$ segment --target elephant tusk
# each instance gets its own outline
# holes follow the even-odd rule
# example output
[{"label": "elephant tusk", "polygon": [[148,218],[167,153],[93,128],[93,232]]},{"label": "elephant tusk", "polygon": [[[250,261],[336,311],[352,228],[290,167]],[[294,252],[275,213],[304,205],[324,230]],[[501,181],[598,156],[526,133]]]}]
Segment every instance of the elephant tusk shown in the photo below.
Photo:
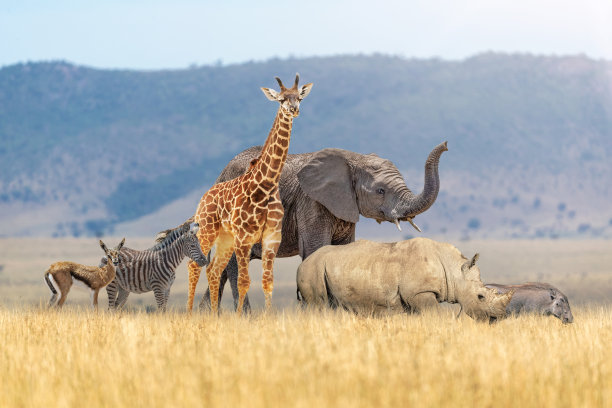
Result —
[{"label": "elephant tusk", "polygon": [[412,218],[407,218],[407,220],[418,232],[422,232],[420,228],[413,222]]},{"label": "elephant tusk", "polygon": [[395,221],[394,222],[399,231],[401,232],[402,230],[401,228],[399,219],[395,219]]}]

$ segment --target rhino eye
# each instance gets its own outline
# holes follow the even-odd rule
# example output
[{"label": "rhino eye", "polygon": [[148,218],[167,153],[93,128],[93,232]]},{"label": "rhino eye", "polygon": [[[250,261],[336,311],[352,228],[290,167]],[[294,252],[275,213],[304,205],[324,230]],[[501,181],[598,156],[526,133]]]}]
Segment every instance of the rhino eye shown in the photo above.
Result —
[{"label": "rhino eye", "polygon": [[485,299],[485,296],[481,294],[478,294],[478,298],[481,302],[482,301]]}]

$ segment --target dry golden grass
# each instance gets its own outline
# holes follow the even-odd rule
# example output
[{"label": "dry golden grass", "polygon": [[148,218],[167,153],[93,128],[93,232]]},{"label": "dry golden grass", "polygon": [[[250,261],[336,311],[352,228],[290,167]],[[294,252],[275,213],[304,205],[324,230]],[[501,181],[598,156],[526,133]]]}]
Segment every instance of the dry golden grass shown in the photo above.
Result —
[{"label": "dry golden grass", "polygon": [[556,318],[532,316],[513,318],[491,325],[476,322],[465,316],[455,319],[450,309],[413,316],[398,315],[384,318],[365,318],[343,313],[290,310],[265,314],[257,312],[244,319],[227,312],[216,318],[206,314],[169,313],[165,315],[136,313],[108,314],[75,309],[59,312],[36,309],[0,310],[0,392],[3,406],[16,407],[131,406],[138,407],[205,406],[298,407],[333,406],[574,407],[610,407],[612,401],[612,308],[605,306],[576,307],[574,325],[563,325]]},{"label": "dry golden grass", "polygon": [[[466,255],[481,252],[480,266],[485,282],[516,283],[532,280],[548,281],[566,292],[572,302],[575,324],[565,325],[553,317],[527,316],[507,319],[492,326],[474,321],[465,316],[455,319],[456,305],[416,316],[399,315],[383,318],[362,318],[345,313],[302,311],[295,307],[295,270],[299,262],[298,258],[276,260],[274,312],[262,313],[261,273],[260,262],[251,262],[253,315],[240,319],[230,312],[231,298],[226,288],[223,313],[218,317],[197,313],[191,316],[184,313],[187,285],[185,264],[180,265],[170,299],[173,312],[164,315],[143,313],[146,306],[155,305],[152,294],[130,296],[129,311],[117,314],[105,313],[106,295],[101,296],[101,313],[95,314],[87,307],[88,295],[73,289],[62,312],[39,308],[51,295],[41,275],[53,261],[68,260],[95,265],[102,254],[95,239],[0,239],[0,386],[0,406],[14,407],[133,406],[138,407],[203,406],[300,407],[326,406],[583,407],[612,407],[612,241],[472,241],[456,243]],[[143,249],[151,244],[151,239],[132,239],[127,245]],[[203,276],[197,292],[201,294],[207,283]],[[113,246],[119,239],[110,238],[104,241]]]}]

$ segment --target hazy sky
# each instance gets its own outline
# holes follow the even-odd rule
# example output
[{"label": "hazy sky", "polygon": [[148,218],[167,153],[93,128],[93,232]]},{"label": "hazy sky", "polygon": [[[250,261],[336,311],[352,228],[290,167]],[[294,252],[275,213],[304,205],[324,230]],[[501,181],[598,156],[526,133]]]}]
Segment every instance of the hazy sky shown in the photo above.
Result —
[{"label": "hazy sky", "polygon": [[585,54],[594,58],[612,59],[612,0],[398,0],[354,0],[348,1],[316,0],[296,2],[221,0],[216,1],[176,0],[2,0],[0,4],[0,66],[21,62],[60,59],[91,66],[109,68],[182,68],[192,64],[231,63],[280,57],[365,53],[377,52],[412,57],[437,57],[457,59],[485,51],[524,52],[539,54]]}]

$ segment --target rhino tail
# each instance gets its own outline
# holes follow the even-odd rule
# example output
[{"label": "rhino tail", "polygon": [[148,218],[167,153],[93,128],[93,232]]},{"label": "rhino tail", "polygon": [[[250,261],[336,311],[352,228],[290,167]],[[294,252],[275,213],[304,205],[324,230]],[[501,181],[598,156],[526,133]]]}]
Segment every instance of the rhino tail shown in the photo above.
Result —
[{"label": "rhino tail", "polygon": [[339,303],[333,294],[330,289],[328,278],[327,270],[325,270],[324,275],[324,282],[326,294],[327,295],[328,305],[330,308],[334,309],[338,308],[339,304]]}]

